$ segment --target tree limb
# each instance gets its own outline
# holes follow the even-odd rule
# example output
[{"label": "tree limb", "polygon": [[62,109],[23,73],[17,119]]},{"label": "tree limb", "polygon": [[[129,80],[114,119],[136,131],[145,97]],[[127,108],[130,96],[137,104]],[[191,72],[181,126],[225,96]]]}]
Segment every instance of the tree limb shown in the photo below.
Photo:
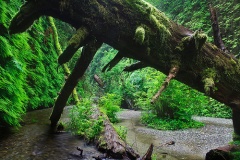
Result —
[{"label": "tree limb", "polygon": [[151,101],[152,104],[156,101],[161,94],[167,87],[171,80],[171,79],[175,77],[179,69],[178,67],[175,67],[171,68],[171,69],[168,76],[167,77],[159,90],[153,97]]},{"label": "tree limb", "polygon": [[72,91],[77,84],[81,77],[82,77],[93,58],[93,57],[102,44],[102,43],[94,39],[88,43],[83,49],[82,53],[75,66],[72,72],[68,78],[66,82],[61,90],[60,94],[57,99],[54,106],[52,113],[50,117],[51,122],[51,126],[54,128],[57,124],[61,116],[63,109],[66,105],[68,99]]},{"label": "tree limb", "polygon": [[82,26],[82,27],[79,28],[69,41],[68,44],[67,48],[64,51],[59,57],[58,59],[58,63],[61,65],[69,61],[79,48],[86,44],[87,38],[89,35],[88,29],[87,28]]},{"label": "tree limb", "polygon": [[142,62],[137,62],[129,66],[126,66],[123,71],[132,72],[133,71],[147,67],[147,65]]},{"label": "tree limb", "polygon": [[106,70],[109,71],[120,61],[123,57],[122,53],[117,53],[115,57],[106,65],[104,67],[102,70],[102,72],[105,72]]}]

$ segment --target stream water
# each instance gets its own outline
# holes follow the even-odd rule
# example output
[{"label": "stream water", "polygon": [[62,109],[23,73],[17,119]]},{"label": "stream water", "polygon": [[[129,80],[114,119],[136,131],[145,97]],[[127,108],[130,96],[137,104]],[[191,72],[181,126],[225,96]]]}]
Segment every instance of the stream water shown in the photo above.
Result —
[{"label": "stream water", "polygon": [[[53,134],[49,132],[49,116],[51,112],[51,109],[44,109],[27,113],[27,115],[23,118],[24,124],[19,130],[12,131],[7,133],[2,131],[1,135],[0,144],[0,159],[3,160],[62,160],[93,159],[92,156],[103,155],[97,151],[94,146],[87,145],[82,139],[67,132],[63,132],[58,134]],[[76,148],[79,147],[85,150],[83,152],[83,157],[80,156],[80,152]],[[63,121],[67,119],[66,114],[63,114],[62,119]]]},{"label": "stream water", "polygon": [[[68,132],[62,132],[58,134],[51,134],[49,131],[49,116],[51,112],[51,109],[45,109],[29,112],[23,119],[23,126],[17,130],[6,131],[0,130],[0,159],[3,160],[61,160],[94,159],[91,157],[102,155],[102,153],[98,152],[94,146],[88,145],[82,139],[77,136],[72,135]],[[154,154],[158,159],[167,160],[203,160],[203,157],[196,153],[201,153],[200,149],[195,147],[197,142],[193,142],[194,145],[190,147],[193,152],[184,153],[184,147],[187,147],[183,143],[191,144],[189,137],[184,137],[184,139],[177,141],[176,146],[162,146],[162,144],[170,140],[175,140],[174,137],[178,137],[178,135],[170,135],[175,132],[165,132],[159,137],[150,132],[157,130],[149,130],[144,126],[139,123],[139,118],[140,112],[130,111],[126,111],[119,114],[121,121],[118,125],[126,126],[128,128],[127,141],[140,155],[144,155],[152,142],[154,145]],[[231,126],[229,125],[221,130],[217,130],[221,133],[225,133],[231,134]],[[61,121],[67,121],[68,117],[67,112],[68,108],[66,108],[62,116]],[[80,152],[75,148],[79,147],[83,149],[83,156],[78,155]],[[220,141],[217,145],[221,144],[231,139],[231,137],[227,137],[224,142]],[[218,137],[218,140],[223,138]],[[182,134],[182,131],[178,132]],[[217,128],[221,128],[221,126]]]}]

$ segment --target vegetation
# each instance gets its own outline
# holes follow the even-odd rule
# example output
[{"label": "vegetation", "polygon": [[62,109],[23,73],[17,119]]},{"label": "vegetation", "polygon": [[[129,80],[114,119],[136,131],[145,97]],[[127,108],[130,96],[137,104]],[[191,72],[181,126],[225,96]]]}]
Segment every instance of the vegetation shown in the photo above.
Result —
[{"label": "vegetation", "polygon": [[[109,60],[118,54],[116,50],[105,44],[104,44],[95,57],[86,74],[78,85],[76,96],[81,95],[81,103],[73,107],[70,112],[71,122],[68,124],[71,131],[76,134],[86,137],[87,141],[91,141],[102,132],[103,118],[91,119],[96,108],[92,103],[91,99],[85,97],[99,97],[98,104],[102,112],[106,114],[112,123],[119,122],[115,114],[120,110],[120,106],[128,105],[129,108],[143,110],[142,118],[142,122],[150,127],[165,130],[171,130],[202,127],[203,124],[192,120],[192,115],[231,118],[231,110],[222,104],[202,94],[175,80],[171,81],[168,88],[161,96],[155,104],[150,104],[150,100],[165,79],[166,75],[150,68],[146,68],[129,73],[122,71],[125,67],[138,61],[126,58],[123,58],[120,63],[109,71],[102,73],[101,69],[105,67]],[[54,45],[54,37],[56,39],[46,18],[40,18],[27,32],[16,35],[9,35],[7,30],[10,20],[15,13],[23,1],[17,0],[10,3],[7,1],[0,1],[0,98],[0,127],[7,126],[18,126],[22,116],[26,111],[43,107],[48,107],[52,106],[59,90],[64,82],[64,75],[62,70],[57,71],[57,63],[58,54],[57,49]],[[209,1],[203,0],[182,1],[176,0],[171,1],[165,0],[148,0],[148,1],[167,14],[173,20],[193,30],[203,30],[208,36],[208,41],[213,41],[211,23],[208,8]],[[228,48],[236,57],[240,55],[239,41],[240,37],[239,29],[240,17],[239,19],[240,4],[234,0],[227,1],[223,0],[212,0],[212,4],[217,8],[223,39]],[[168,28],[170,23],[164,14],[158,15],[166,24],[161,25],[153,8],[149,8],[149,18],[158,30],[162,30],[164,34],[160,36],[164,39],[162,46],[167,44],[166,38],[170,33]],[[72,34],[75,33],[75,29],[64,23],[56,21],[61,46],[65,48]],[[134,39],[138,44],[142,44],[146,42],[146,36],[147,28],[143,25],[139,25],[135,31]],[[104,82],[104,88],[99,88],[93,78],[94,73],[99,75]],[[122,127],[114,127],[122,139],[126,139],[126,128]],[[72,70],[75,63],[80,55],[81,48],[74,56],[68,64]],[[239,158],[239,152],[234,152],[235,159]],[[239,145],[239,140],[235,140],[232,144]],[[108,65],[107,70],[111,68]]]},{"label": "vegetation", "polygon": [[80,104],[75,106],[70,110],[70,115],[71,119],[70,123],[68,125],[69,129],[74,133],[78,135],[83,136],[89,141],[91,141],[95,139],[95,137],[99,135],[102,130],[103,122],[101,118],[99,119],[93,119],[92,117],[94,113],[94,108],[90,100],[86,98],[83,98]]},{"label": "vegetation", "polygon": [[45,19],[43,18],[37,21],[29,31],[22,34],[9,36],[6,29],[10,22],[11,17],[15,14],[22,2],[23,1],[17,0],[10,3],[6,1],[0,1],[0,24],[1,28],[0,41],[0,73],[1,77],[0,84],[0,89],[1,93],[0,98],[0,126],[18,126],[22,115],[27,111],[25,110],[35,109],[39,107],[48,107],[53,105],[54,99],[57,95],[57,93],[63,81],[63,76],[61,72],[57,73],[57,62],[56,64],[57,54],[53,45],[52,36],[48,34],[48,25]]}]

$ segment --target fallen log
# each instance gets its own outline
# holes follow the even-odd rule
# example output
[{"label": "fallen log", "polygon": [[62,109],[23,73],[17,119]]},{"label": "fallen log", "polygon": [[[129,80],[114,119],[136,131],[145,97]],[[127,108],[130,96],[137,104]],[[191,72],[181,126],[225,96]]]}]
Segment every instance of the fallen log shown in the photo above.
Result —
[{"label": "fallen log", "polygon": [[[233,154],[232,153],[236,151],[239,151],[240,147],[239,149],[239,146],[233,145],[226,145],[228,146],[219,147],[215,149],[210,150],[206,155],[205,160],[232,160],[235,158]],[[235,157],[238,159],[239,159],[239,157]]]},{"label": "fallen log", "polygon": [[[233,115],[239,122],[239,116],[240,106],[240,66],[238,60],[230,56],[219,49],[214,45],[206,42],[207,37],[200,31],[193,32],[186,28],[171,21],[164,14],[148,3],[142,0],[89,0],[87,3],[79,0],[43,0],[39,1],[31,0],[27,0],[20,10],[12,20],[9,29],[11,33],[17,33],[22,32],[31,26],[36,19],[43,15],[53,16],[72,25],[77,29],[83,27],[85,27],[90,35],[94,36],[98,41],[106,43],[118,50],[124,57],[132,58],[141,61],[144,65],[152,67],[166,74],[167,75],[170,69],[174,67],[179,68],[178,74],[175,79],[201,92],[205,93],[209,96],[229,106],[233,109]],[[240,136],[240,126],[236,120],[233,120],[234,128],[234,132]],[[61,115],[64,105],[57,103],[58,113],[57,117]],[[61,103],[63,103],[68,97],[67,93]],[[79,69],[79,72],[85,72],[85,70]],[[56,117],[55,122],[59,120]]]},{"label": "fallen log", "polygon": [[107,153],[107,157],[109,158],[120,159],[128,158],[132,160],[136,159],[140,157],[138,153],[137,153],[129,146],[128,146],[126,142],[122,140],[114,128],[108,117],[97,108],[94,110],[94,114],[93,118],[96,119],[97,119],[101,116],[103,119],[103,126],[104,128],[101,134],[97,140],[97,148],[102,152]]}]

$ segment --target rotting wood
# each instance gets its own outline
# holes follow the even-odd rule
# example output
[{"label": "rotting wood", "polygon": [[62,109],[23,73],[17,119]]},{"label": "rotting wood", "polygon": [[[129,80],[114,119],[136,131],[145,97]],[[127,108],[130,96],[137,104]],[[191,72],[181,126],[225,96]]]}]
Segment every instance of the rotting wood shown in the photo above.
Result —
[{"label": "rotting wood", "polygon": [[93,117],[91,118],[98,119],[100,115],[103,119],[103,124],[104,128],[102,132],[97,140],[97,146],[99,150],[107,154],[106,156],[112,158],[122,159],[125,157],[133,160],[138,158],[140,157],[138,153],[137,153],[128,145],[127,145],[125,141],[123,141],[117,133],[112,124],[106,115],[99,110],[99,108],[95,108]]}]

